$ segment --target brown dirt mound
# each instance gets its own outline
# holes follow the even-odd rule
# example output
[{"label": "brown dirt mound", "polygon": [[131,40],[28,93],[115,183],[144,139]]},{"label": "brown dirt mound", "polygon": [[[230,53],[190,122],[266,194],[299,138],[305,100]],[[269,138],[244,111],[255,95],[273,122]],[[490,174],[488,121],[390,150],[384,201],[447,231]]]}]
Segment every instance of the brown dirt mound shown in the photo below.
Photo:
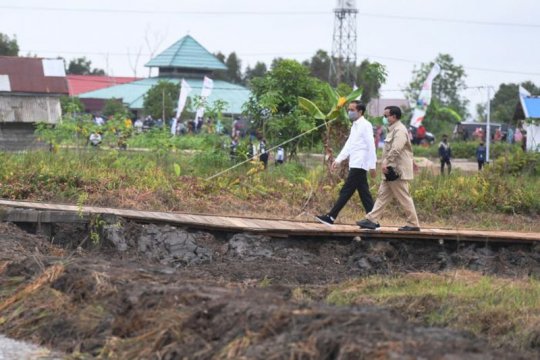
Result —
[{"label": "brown dirt mound", "polygon": [[[0,331],[11,337],[29,339],[68,353],[80,353],[100,358],[199,359],[293,359],[422,358],[478,359],[511,357],[507,352],[492,349],[483,341],[467,333],[438,328],[430,328],[411,324],[394,312],[369,306],[330,306],[317,300],[324,296],[324,284],[334,283],[351,277],[377,273],[391,274],[402,271],[436,271],[453,266],[467,266],[489,272],[500,271],[506,274],[538,271],[538,251],[531,248],[490,248],[488,253],[480,246],[420,245],[414,242],[358,242],[338,240],[277,239],[241,234],[228,236],[188,231],[167,226],[128,224],[109,233],[104,232],[97,248],[69,252],[50,245],[45,239],[27,234],[13,226],[2,225],[0,259],[4,259],[4,266],[0,270]],[[76,229],[72,235],[65,228],[64,235],[74,249],[87,236]],[[297,285],[310,284],[313,293],[305,299],[299,296]],[[512,358],[527,358],[513,352]]]}]

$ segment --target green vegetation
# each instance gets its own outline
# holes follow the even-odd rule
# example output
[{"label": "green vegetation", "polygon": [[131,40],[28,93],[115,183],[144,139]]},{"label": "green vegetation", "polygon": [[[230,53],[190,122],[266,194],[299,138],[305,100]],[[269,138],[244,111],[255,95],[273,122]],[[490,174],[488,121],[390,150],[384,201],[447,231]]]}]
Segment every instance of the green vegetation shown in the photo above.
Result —
[{"label": "green vegetation", "polygon": [[[479,144],[478,142],[472,141],[455,141],[457,142],[450,141],[450,146],[451,144],[453,158],[468,159],[476,162],[476,150]],[[509,144],[505,142],[497,142],[495,143],[491,143],[490,150],[490,158],[495,159],[511,153],[522,152],[520,144]],[[439,142],[436,142],[433,146],[427,147],[414,145],[413,148],[414,156],[419,157],[438,158],[438,146]]]},{"label": "green vegetation", "polygon": [[[302,212],[315,213],[330,206],[339,192],[340,184],[333,175],[328,174],[320,159],[303,165],[299,162],[288,162],[282,166],[271,166],[265,172],[258,161],[247,163],[209,181],[204,180],[235,164],[229,157],[228,148],[224,148],[218,135],[196,136],[185,136],[174,138],[177,143],[162,143],[158,133],[152,151],[128,151],[89,149],[59,149],[55,152],[41,151],[17,154],[0,152],[0,160],[3,165],[0,170],[0,198],[27,199],[76,203],[82,193],[88,193],[87,204],[165,210],[178,210],[237,214],[255,212],[261,216],[276,217],[296,216]],[[465,175],[456,170],[451,176],[441,177],[424,171],[412,182],[411,189],[421,221],[449,221],[449,217],[471,216],[475,214],[520,214],[536,217],[540,212],[540,200],[538,193],[540,177],[518,171],[533,168],[538,175],[539,162],[538,155],[515,155],[516,161],[504,163],[500,159],[482,173]],[[353,205],[345,209],[342,221],[349,222],[360,216],[361,210]],[[200,147],[199,151],[170,151],[185,146],[184,141],[192,147]],[[371,181],[374,196],[380,178]]]},{"label": "green vegetation", "polygon": [[495,346],[508,346],[521,349],[531,350],[538,347],[540,315],[540,281],[531,278],[522,280],[497,278],[464,271],[440,275],[428,274],[408,274],[390,278],[377,276],[354,280],[340,285],[328,295],[327,300],[330,304],[345,305],[366,303],[380,305],[392,308],[412,320],[421,322],[430,326],[442,326],[471,331],[477,335],[484,336]]}]

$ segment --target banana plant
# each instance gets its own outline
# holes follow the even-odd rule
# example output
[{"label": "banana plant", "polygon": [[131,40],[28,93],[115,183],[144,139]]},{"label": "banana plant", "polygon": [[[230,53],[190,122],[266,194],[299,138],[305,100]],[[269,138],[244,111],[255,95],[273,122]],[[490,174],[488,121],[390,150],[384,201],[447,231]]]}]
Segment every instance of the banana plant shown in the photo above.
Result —
[{"label": "banana plant", "polygon": [[310,100],[303,97],[299,97],[299,106],[311,116],[316,119],[324,121],[326,128],[326,133],[323,140],[323,144],[325,151],[325,160],[329,166],[333,161],[333,153],[332,148],[330,145],[330,123],[339,118],[346,119],[347,117],[347,111],[345,105],[361,96],[362,92],[360,88],[352,91],[348,96],[340,96],[335,89],[328,84],[323,87],[326,97],[330,100],[333,105],[330,111],[326,115],[321,111],[317,105]]},{"label": "banana plant", "polygon": [[303,97],[299,97],[299,106],[310,115],[316,119],[324,121],[327,127],[329,122],[334,120],[341,116],[345,119],[347,117],[345,105],[351,101],[361,96],[362,92],[360,88],[352,91],[348,96],[340,96],[335,89],[328,84],[323,87],[326,96],[334,105],[330,111],[326,115],[321,111],[317,105],[310,100]]}]

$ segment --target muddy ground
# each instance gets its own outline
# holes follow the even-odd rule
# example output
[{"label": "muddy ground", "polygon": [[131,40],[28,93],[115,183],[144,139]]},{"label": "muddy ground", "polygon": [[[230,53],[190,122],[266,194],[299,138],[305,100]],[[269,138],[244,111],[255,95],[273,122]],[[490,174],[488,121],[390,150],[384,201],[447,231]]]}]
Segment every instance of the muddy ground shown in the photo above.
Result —
[{"label": "muddy ground", "polygon": [[108,226],[98,233],[89,230],[83,225],[55,226],[53,240],[31,234],[12,224],[0,223],[0,332],[13,338],[29,340],[62,351],[72,358],[167,359],[494,359],[504,358],[525,359],[538,354],[491,348],[484,339],[476,338],[471,334],[443,328],[432,328],[409,322],[396,311],[369,305],[333,306],[323,302],[331,286],[351,278],[376,274],[389,275],[407,272],[441,272],[459,268],[507,277],[540,276],[540,249],[529,245],[491,246],[484,244],[401,241],[360,241],[337,239],[280,239],[244,234],[207,233],[163,225],[145,225],[127,222]]}]

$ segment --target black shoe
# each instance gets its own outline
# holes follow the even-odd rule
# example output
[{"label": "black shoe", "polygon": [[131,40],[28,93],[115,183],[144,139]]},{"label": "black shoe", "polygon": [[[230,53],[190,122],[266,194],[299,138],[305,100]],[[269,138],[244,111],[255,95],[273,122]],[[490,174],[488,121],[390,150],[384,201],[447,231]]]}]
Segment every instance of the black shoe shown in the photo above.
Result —
[{"label": "black shoe", "polygon": [[398,231],[420,231],[420,229],[419,227],[411,226],[405,225],[407,226],[405,226],[398,228]]},{"label": "black shoe", "polygon": [[380,227],[380,224],[376,223],[373,222],[367,219],[364,219],[356,222],[358,226],[362,227],[361,228],[374,230]]},{"label": "black shoe", "polygon": [[328,215],[319,215],[315,216],[316,220],[324,224],[329,225],[333,225],[335,220],[334,218],[327,214]]}]

